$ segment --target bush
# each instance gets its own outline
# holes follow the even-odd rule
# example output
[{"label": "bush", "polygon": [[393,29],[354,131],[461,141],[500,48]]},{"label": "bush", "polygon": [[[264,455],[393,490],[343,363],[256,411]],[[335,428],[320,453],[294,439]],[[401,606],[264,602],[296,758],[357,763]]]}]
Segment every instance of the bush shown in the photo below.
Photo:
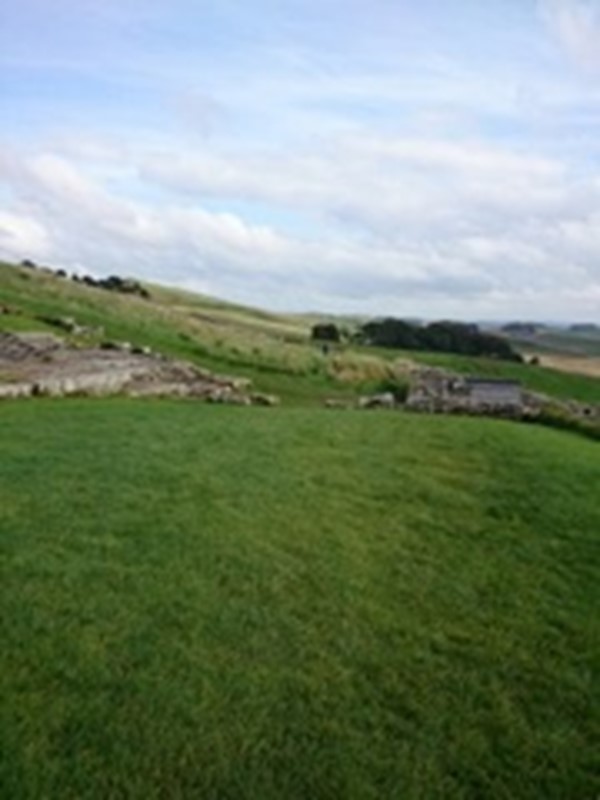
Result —
[{"label": "bush", "polygon": [[535,417],[531,417],[528,421],[563,430],[579,433],[596,441],[600,441],[600,426],[592,421],[573,416],[553,406],[547,406]]},{"label": "bush", "polygon": [[378,384],[377,391],[383,393],[390,393],[394,395],[395,400],[399,403],[404,403],[408,397],[409,389],[409,382],[398,379],[388,378],[383,380]]}]

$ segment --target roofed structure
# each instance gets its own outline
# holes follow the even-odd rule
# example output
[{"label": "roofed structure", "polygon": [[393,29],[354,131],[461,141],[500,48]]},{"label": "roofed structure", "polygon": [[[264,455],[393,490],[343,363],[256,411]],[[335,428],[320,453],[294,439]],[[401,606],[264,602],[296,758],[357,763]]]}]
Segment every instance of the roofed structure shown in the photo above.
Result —
[{"label": "roofed structure", "polygon": [[524,401],[521,385],[518,381],[483,377],[468,377],[448,374],[440,370],[430,369],[420,371],[413,380],[406,405],[411,409],[433,412],[459,412],[489,414],[507,416],[519,416],[523,413]]}]

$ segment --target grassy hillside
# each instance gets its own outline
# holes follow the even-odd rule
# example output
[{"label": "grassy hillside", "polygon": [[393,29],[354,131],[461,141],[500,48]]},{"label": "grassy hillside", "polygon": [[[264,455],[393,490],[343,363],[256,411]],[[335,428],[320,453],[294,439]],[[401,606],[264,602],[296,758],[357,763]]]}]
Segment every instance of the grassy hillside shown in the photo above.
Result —
[{"label": "grassy hillside", "polygon": [[525,337],[519,337],[511,336],[510,339],[519,349],[527,352],[540,354],[549,353],[577,356],[583,356],[600,357],[600,331],[576,331],[550,328],[540,330],[536,333]]},{"label": "grassy hillside", "polygon": [[253,309],[241,307],[186,292],[150,285],[151,300],[109,292],[60,278],[40,270],[29,270],[0,263],[0,303],[22,312],[16,315],[0,315],[0,329],[49,329],[36,318],[43,315],[74,317],[78,323],[103,329],[103,334],[95,337],[122,340],[150,347],[165,354],[186,359],[219,372],[232,372],[252,379],[257,389],[281,395],[286,402],[297,404],[318,404],[327,396],[352,396],[358,392],[376,389],[382,381],[394,375],[394,367],[379,358],[350,352],[341,354],[334,361],[325,357],[309,341],[310,328],[302,318],[280,316]]},{"label": "grassy hillside", "polygon": [[345,347],[325,357],[309,340],[311,318],[271,314],[172,289],[149,285],[151,300],[96,289],[37,270],[30,270],[0,264],[0,303],[21,313],[0,315],[0,328],[48,328],[36,318],[40,316],[71,316],[79,323],[104,329],[103,336],[148,346],[170,355],[188,359],[214,370],[234,373],[252,378],[257,389],[278,394],[289,404],[318,404],[327,396],[351,396],[380,388],[392,380],[404,380],[407,362],[438,364],[462,372],[518,378],[531,389],[586,402],[600,402],[600,380],[578,375],[569,375],[550,369],[448,355],[366,349]]},{"label": "grassy hillside", "polygon": [[0,791],[6,798],[287,798],[557,798],[593,798],[599,794],[596,741],[600,704],[593,678],[598,665],[598,556],[600,457],[596,444],[566,433],[490,420],[426,417],[292,409],[268,410],[202,406],[190,402],[88,401],[9,402],[0,406],[3,568],[2,699],[3,758]]}]

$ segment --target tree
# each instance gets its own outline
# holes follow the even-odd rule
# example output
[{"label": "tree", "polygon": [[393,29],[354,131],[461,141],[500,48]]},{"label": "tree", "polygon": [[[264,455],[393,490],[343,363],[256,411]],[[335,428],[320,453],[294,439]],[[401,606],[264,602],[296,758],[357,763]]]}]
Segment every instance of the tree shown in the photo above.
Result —
[{"label": "tree", "polygon": [[341,339],[340,331],[336,325],[332,323],[317,323],[312,327],[311,336],[313,341],[338,343]]},{"label": "tree", "polygon": [[476,325],[450,321],[437,321],[424,326],[403,320],[387,318],[366,323],[360,328],[359,339],[363,344],[377,346],[414,350],[427,350],[435,352],[446,352],[477,356],[485,356],[514,361],[522,361],[521,356],[513,350],[510,344],[505,338],[482,332]]}]

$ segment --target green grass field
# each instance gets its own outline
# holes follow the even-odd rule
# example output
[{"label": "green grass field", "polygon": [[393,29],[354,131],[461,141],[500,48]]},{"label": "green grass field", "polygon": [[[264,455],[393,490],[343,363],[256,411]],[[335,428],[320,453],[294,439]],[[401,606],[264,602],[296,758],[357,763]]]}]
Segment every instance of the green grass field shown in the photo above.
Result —
[{"label": "green grass field", "polygon": [[0,466],[3,624],[1,657],[3,754],[0,795],[13,800],[96,798],[198,798],[216,800],[393,799],[595,800],[600,792],[598,753],[599,579],[598,561],[600,452],[596,443],[569,433],[491,420],[300,409],[244,409],[175,401],[32,401],[0,404]]}]

